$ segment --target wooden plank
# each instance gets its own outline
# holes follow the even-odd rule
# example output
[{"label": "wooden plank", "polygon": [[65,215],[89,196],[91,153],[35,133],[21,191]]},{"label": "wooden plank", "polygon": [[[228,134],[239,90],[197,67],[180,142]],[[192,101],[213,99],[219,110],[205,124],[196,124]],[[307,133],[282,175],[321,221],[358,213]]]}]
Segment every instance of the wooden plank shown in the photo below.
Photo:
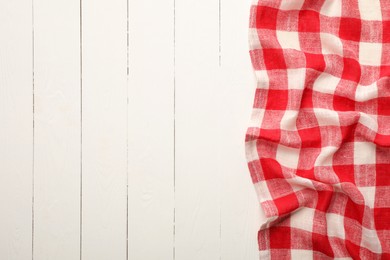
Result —
[{"label": "wooden plank", "polygon": [[0,1],[0,14],[1,20],[0,29],[0,119],[2,126],[0,130],[0,211],[2,215],[0,225],[0,254],[2,259],[16,260],[21,259],[31,259],[32,251],[32,181],[33,135],[32,76],[32,8],[31,1],[25,0],[18,1]]},{"label": "wooden plank", "polygon": [[82,5],[82,134],[82,175],[82,259],[126,259],[127,243],[126,231],[127,223],[127,93],[127,6],[126,1],[120,0],[105,1],[83,0]]},{"label": "wooden plank", "polygon": [[220,159],[219,164],[223,173],[221,194],[222,198],[221,203],[221,259],[225,260],[246,259],[259,259],[257,241],[257,232],[260,226],[260,222],[265,221],[263,212],[261,211],[246,163],[245,152],[245,134],[250,118],[256,84],[252,67],[250,61],[248,41],[248,33],[250,2],[220,0],[221,20],[221,57],[220,100],[224,100],[219,106],[221,123],[220,127],[225,131],[219,135]]},{"label": "wooden plank", "polygon": [[129,134],[129,259],[173,259],[173,244],[174,182],[173,169],[174,163],[174,79],[174,65],[173,0],[165,1],[146,1],[130,0],[129,5],[129,53],[130,57],[129,98],[129,120],[128,124]]},{"label": "wooden plank", "polygon": [[34,200],[34,259],[62,259],[66,260],[79,259],[80,211],[80,92],[79,0],[34,0],[34,54],[35,110],[34,183],[35,187]]},{"label": "wooden plank", "polygon": [[219,98],[221,90],[218,86],[219,60],[219,38],[218,1],[200,0],[184,0],[176,2],[176,225],[175,232],[176,236],[175,253],[176,259],[220,259],[220,200],[221,174],[218,163],[218,154],[220,150],[218,146],[218,135],[222,134],[224,130],[220,128],[219,119]]}]

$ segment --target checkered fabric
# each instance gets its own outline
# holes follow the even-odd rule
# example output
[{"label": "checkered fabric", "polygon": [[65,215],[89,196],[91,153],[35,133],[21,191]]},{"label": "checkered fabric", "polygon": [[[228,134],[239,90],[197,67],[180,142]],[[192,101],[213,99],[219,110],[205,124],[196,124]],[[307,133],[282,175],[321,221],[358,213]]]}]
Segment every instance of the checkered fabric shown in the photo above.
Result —
[{"label": "checkered fabric", "polygon": [[262,208],[268,220],[257,232],[261,259],[390,259],[390,0],[256,0],[251,6],[249,36],[250,55],[257,82],[252,118],[246,134],[246,154],[251,175]]}]

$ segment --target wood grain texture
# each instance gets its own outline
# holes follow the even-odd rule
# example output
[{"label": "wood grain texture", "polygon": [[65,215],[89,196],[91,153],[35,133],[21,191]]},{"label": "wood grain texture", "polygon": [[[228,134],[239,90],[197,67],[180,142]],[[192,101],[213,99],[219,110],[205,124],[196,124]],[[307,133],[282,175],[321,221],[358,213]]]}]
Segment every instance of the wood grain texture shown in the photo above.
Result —
[{"label": "wood grain texture", "polygon": [[221,102],[219,106],[220,122],[223,134],[219,135],[220,159],[218,164],[223,175],[221,179],[223,187],[221,191],[221,259],[225,260],[246,259],[259,259],[257,247],[257,233],[261,222],[265,220],[259,205],[246,163],[244,142],[246,129],[249,122],[256,85],[254,79],[254,75],[250,61],[248,46],[248,33],[250,0],[244,1],[237,1],[221,0],[221,74],[219,85]]},{"label": "wood grain texture", "polygon": [[80,86],[79,19],[79,2],[74,0],[34,0],[34,65],[35,99],[34,106],[35,110],[34,181],[34,259],[59,259],[70,260],[79,258],[80,202]]},{"label": "wood grain texture", "polygon": [[174,85],[174,19],[173,0],[165,1],[156,0],[147,1],[129,0],[129,119],[128,123],[129,137],[129,259],[173,259],[174,225]]},{"label": "wood grain texture", "polygon": [[127,75],[127,9],[126,1],[120,0],[105,1],[83,0],[82,5],[82,177],[82,259],[125,259],[127,244],[126,232],[127,220],[126,216],[127,208]]},{"label": "wood grain texture", "polygon": [[30,1],[22,0],[18,1],[0,1],[0,15],[1,19],[0,28],[1,39],[0,44],[0,158],[0,210],[1,214],[0,229],[0,258],[10,260],[31,259],[32,250],[32,182],[33,148],[33,134],[32,127],[33,123],[32,88],[32,6]]},{"label": "wood grain texture", "polygon": [[218,85],[219,75],[219,10],[218,1],[200,0],[181,0],[176,2],[176,239],[176,259],[220,259],[220,227],[220,193],[222,176],[218,163],[220,150],[218,136],[225,131],[220,126],[220,117],[219,110],[221,89]]},{"label": "wood grain texture", "polygon": [[250,1],[226,0],[168,0],[164,1],[118,0],[107,1],[95,0],[16,0],[0,3],[0,119],[4,126],[0,128],[0,209],[3,213],[0,223],[0,259],[73,260],[140,259],[213,260],[258,259],[257,231],[265,218],[259,206],[246,163],[244,144],[246,127],[249,121],[256,86],[248,52],[248,29]]}]

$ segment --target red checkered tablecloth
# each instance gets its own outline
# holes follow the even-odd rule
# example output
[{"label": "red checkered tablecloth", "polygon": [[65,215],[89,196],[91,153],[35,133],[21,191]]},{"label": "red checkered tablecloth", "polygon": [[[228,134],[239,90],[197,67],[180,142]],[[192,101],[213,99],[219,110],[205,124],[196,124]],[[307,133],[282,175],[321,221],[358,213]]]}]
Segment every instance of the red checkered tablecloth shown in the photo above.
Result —
[{"label": "red checkered tablecloth", "polygon": [[250,13],[249,43],[251,59],[257,82],[252,116],[246,137],[246,154],[251,175],[261,205],[268,220],[262,225],[258,233],[260,259],[390,259],[390,0],[262,0],[253,2]]}]

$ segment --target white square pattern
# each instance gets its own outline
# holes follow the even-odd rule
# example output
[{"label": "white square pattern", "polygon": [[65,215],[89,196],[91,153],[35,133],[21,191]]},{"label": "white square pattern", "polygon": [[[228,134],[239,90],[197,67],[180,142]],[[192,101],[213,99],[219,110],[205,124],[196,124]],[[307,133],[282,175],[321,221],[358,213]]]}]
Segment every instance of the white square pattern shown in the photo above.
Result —
[{"label": "white square pattern", "polygon": [[272,200],[272,197],[270,193],[269,194],[269,189],[267,185],[266,181],[260,181],[254,184],[256,192],[257,195],[260,202],[261,203],[268,200]]},{"label": "white square pattern", "polygon": [[314,190],[315,188],[312,181],[310,179],[297,176],[295,177],[286,179],[286,180],[291,186],[291,187],[295,193],[296,192],[305,189],[310,188],[308,189]]},{"label": "white square pattern", "polygon": [[376,82],[373,83],[373,84],[366,86],[359,84],[358,85],[355,94],[355,100],[361,102],[362,102],[377,98],[378,96],[378,87]]},{"label": "white square pattern", "polygon": [[[294,260],[312,259],[314,259],[313,251],[311,250],[306,250],[292,249],[291,252],[291,259]],[[260,259],[262,259],[261,257]]]},{"label": "white square pattern", "polygon": [[300,50],[299,36],[298,32],[293,32],[276,30],[277,36],[277,38],[279,43],[283,49],[293,49]]},{"label": "white square pattern", "polygon": [[376,162],[376,145],[370,142],[354,142],[354,164],[358,165],[369,164],[375,164]]},{"label": "white square pattern", "polygon": [[340,81],[340,78],[339,78],[327,73],[322,73],[316,80],[314,83],[313,88],[313,90],[324,93],[333,94],[334,94],[335,91]]},{"label": "white square pattern", "polygon": [[359,61],[362,65],[379,66],[381,65],[382,45],[381,43],[360,42],[359,45]]},{"label": "white square pattern", "polygon": [[257,49],[261,49],[261,43],[260,45],[259,35],[256,28],[250,28],[249,31],[249,37],[250,45],[252,50]]},{"label": "white square pattern", "polygon": [[265,111],[264,109],[260,109],[254,108],[252,112],[252,116],[251,116],[249,128],[250,127],[260,128],[264,117]]},{"label": "white square pattern", "polygon": [[257,142],[255,139],[254,141],[246,142],[245,143],[245,148],[247,161],[250,162],[254,161],[259,159],[257,149]]},{"label": "white square pattern", "polygon": [[328,146],[329,147],[324,147],[322,148],[320,153],[315,162],[315,166],[331,166],[333,165],[332,161],[334,153],[338,150],[338,147]]},{"label": "white square pattern", "polygon": [[269,78],[268,74],[266,70],[256,70],[255,73],[257,81],[257,88],[260,89],[268,89],[269,87]]},{"label": "white square pattern", "polygon": [[300,149],[293,148],[289,147],[279,144],[277,148],[276,159],[280,164],[286,167],[293,168],[297,168],[298,164]]},{"label": "white square pattern", "polygon": [[291,89],[298,89],[303,90],[305,87],[306,69],[307,68],[301,68],[297,69],[287,69],[288,83],[288,88]]},{"label": "white square pattern", "polygon": [[333,237],[337,237],[343,239],[345,239],[344,220],[344,217],[338,214],[331,213],[327,213],[326,215],[327,227],[327,232],[328,236]]},{"label": "white square pattern", "polygon": [[377,21],[382,20],[382,16],[381,9],[380,0],[368,0],[370,1],[364,0],[359,0],[358,3],[360,14],[361,19],[366,20],[373,20]]},{"label": "white square pattern", "polygon": [[315,209],[304,207],[303,207],[293,212],[290,219],[290,224],[292,228],[296,228],[311,232],[313,231],[313,221],[314,217]]},{"label": "white square pattern", "polygon": [[320,11],[321,14],[331,17],[340,17],[341,15],[342,0],[325,0],[325,1]]},{"label": "white square pattern", "polygon": [[375,253],[382,253],[381,243],[375,230],[368,229],[364,227],[362,227],[362,235],[361,246],[367,248],[368,248]]},{"label": "white square pattern", "polygon": [[297,130],[296,125],[296,120],[298,116],[298,112],[300,111],[291,110],[287,110],[285,111],[280,123],[280,128],[283,130],[291,131],[295,131]]},{"label": "white square pattern", "polygon": [[319,127],[320,126],[340,126],[339,117],[338,113],[335,111],[328,109],[319,108],[315,108],[313,109],[317,119]]},{"label": "white square pattern", "polygon": [[370,129],[376,132],[378,131],[378,123],[377,116],[375,115],[370,115],[363,113],[362,112],[359,119],[359,123],[360,123]]},{"label": "white square pattern", "polygon": [[365,204],[366,205],[370,207],[370,208],[374,208],[375,194],[375,187],[357,187],[359,191],[360,191],[364,198]]},{"label": "white square pattern", "polygon": [[341,41],[340,38],[335,36],[335,35],[327,33],[320,33],[320,36],[322,48],[322,53],[325,54],[334,54],[342,56],[343,54],[343,46]]},{"label": "white square pattern", "polygon": [[280,7],[281,10],[300,10],[303,5],[304,1],[305,0],[282,0]]}]

